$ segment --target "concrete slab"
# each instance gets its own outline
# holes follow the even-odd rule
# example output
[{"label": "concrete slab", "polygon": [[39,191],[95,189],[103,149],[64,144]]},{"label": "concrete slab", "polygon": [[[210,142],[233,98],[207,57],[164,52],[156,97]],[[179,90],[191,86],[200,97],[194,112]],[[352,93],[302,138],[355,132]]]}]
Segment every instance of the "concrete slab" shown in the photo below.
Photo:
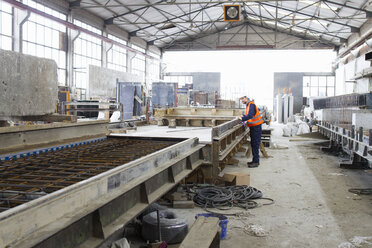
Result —
[{"label": "concrete slab", "polygon": [[0,50],[0,119],[7,119],[10,117],[25,116],[44,115],[54,113],[57,101],[58,84],[57,75],[57,66],[54,60],[41,58],[10,51]]},{"label": "concrete slab", "polygon": [[212,128],[208,127],[181,127],[179,126],[175,128],[169,128],[166,126],[162,126],[151,125],[147,126],[141,126],[137,127],[137,131],[132,131],[134,132],[123,134],[111,134],[111,136],[132,136],[155,137],[159,137],[182,138],[188,138],[199,137],[199,143],[206,144],[211,143],[211,134]]},{"label": "concrete slab", "polygon": [[104,98],[102,99],[111,98],[116,98],[116,79],[119,79],[120,82],[142,82],[143,80],[138,76],[130,73],[113,70],[106,68],[98,67],[100,66],[89,65],[89,77],[88,92],[88,96],[92,98]]},{"label": "concrete slab", "polygon": [[372,114],[370,113],[353,113],[352,116],[352,125],[356,125],[354,126],[358,129],[361,127],[366,130],[368,129],[372,129]]},{"label": "concrete slab", "polygon": [[367,116],[372,114],[372,110],[370,109],[366,109],[350,108],[338,109],[334,108],[332,109],[327,109],[317,110],[316,109],[315,114],[318,120],[334,123],[345,124],[352,124],[353,120],[353,114],[364,114],[364,116]]}]

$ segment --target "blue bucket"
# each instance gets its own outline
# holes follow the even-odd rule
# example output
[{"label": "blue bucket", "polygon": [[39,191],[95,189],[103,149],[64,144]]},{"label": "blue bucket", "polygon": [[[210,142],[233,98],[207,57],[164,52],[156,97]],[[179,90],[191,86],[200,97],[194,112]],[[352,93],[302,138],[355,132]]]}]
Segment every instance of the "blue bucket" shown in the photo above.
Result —
[{"label": "blue bucket", "polygon": [[221,228],[221,234],[220,239],[222,240],[226,239],[227,227],[228,221],[228,217],[225,216],[220,214],[208,213],[200,213],[196,215],[195,218],[196,219],[200,216],[207,217],[205,218],[211,217],[215,217],[219,218],[220,222],[219,221],[219,225]]}]

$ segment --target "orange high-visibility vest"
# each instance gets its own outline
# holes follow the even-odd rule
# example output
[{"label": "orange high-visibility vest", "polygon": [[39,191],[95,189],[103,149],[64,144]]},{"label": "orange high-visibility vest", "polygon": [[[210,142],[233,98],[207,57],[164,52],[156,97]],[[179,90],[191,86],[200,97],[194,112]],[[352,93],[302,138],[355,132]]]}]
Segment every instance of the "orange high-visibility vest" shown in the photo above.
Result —
[{"label": "orange high-visibility vest", "polygon": [[[263,124],[263,121],[262,116],[259,111],[256,105],[255,105],[256,109],[256,113],[252,118],[252,119],[247,120],[247,126],[250,127],[257,126]],[[251,104],[255,104],[252,102],[249,102],[249,103],[246,108],[246,115],[248,115],[249,109]]]}]

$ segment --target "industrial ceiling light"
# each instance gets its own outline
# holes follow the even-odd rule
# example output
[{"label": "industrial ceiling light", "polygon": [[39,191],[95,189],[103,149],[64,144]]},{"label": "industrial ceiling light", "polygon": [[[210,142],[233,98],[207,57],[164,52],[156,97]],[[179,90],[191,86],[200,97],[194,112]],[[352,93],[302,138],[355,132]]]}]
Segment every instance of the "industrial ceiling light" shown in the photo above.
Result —
[{"label": "industrial ceiling light", "polygon": [[354,49],[349,52],[352,54],[356,59],[359,52],[359,49]]},{"label": "industrial ceiling light", "polygon": [[176,24],[170,23],[166,23],[161,27],[160,26],[159,30],[165,30],[177,27],[174,25]]},{"label": "industrial ceiling light", "polygon": [[368,47],[372,48],[372,38],[371,38],[367,40],[366,39],[365,43]]}]

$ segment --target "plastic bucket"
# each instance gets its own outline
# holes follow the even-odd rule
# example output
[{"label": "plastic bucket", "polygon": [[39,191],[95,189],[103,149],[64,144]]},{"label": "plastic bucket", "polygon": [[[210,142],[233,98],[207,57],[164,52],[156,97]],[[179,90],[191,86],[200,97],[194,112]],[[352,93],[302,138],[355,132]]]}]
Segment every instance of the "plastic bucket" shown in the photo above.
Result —
[{"label": "plastic bucket", "polygon": [[220,214],[206,213],[200,213],[196,215],[195,218],[198,218],[200,216],[207,217],[205,218],[211,217],[215,217],[219,218],[220,222],[219,221],[219,225],[221,228],[221,232],[220,239],[222,240],[226,239],[227,227],[228,221],[228,217],[225,216]]}]

